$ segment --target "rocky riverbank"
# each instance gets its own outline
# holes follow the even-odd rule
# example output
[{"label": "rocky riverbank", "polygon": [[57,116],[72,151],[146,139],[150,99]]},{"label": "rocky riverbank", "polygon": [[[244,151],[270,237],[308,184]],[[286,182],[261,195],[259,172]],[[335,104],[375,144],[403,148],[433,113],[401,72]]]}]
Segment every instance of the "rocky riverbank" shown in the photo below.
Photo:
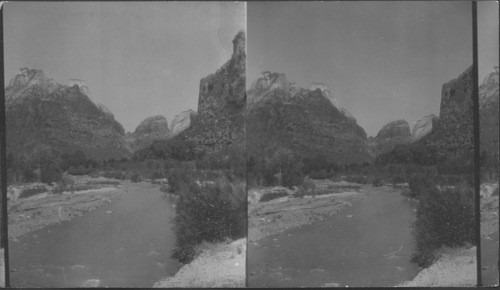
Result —
[{"label": "rocky riverbank", "polygon": [[[103,205],[108,203],[127,188],[127,182],[114,180],[110,180],[105,178],[93,178],[86,176],[70,176],[74,186],[58,191],[49,186],[37,193],[25,198],[17,198],[9,200],[8,206],[9,222],[9,238],[14,239],[22,235],[44,227],[53,224],[79,217]],[[10,192],[21,192],[32,187],[25,185],[10,186]],[[43,188],[37,184],[37,188]]]},{"label": "rocky riverbank", "polygon": [[199,248],[200,252],[199,256],[190,263],[185,265],[172,277],[168,277],[156,283],[153,287],[164,288],[179,287],[184,288],[188,287],[193,288],[197,287],[222,288],[240,288],[245,287],[246,275],[245,267],[246,255],[246,245],[247,239],[243,238],[232,242],[227,242],[216,244],[203,243]]},{"label": "rocky riverbank", "polygon": [[[249,220],[248,229],[248,238],[250,242],[255,242],[268,236],[283,232],[290,229],[322,220],[341,211],[345,208],[350,207],[364,197],[371,186],[345,182],[335,182],[327,180],[313,181],[315,188],[313,192],[323,191],[321,195],[306,195],[299,197],[294,197],[294,191],[291,191],[285,196],[265,202],[257,202],[261,197],[270,188],[265,188],[250,190],[249,195],[250,202],[248,210],[248,216]],[[279,190],[278,187],[273,190]]]}]

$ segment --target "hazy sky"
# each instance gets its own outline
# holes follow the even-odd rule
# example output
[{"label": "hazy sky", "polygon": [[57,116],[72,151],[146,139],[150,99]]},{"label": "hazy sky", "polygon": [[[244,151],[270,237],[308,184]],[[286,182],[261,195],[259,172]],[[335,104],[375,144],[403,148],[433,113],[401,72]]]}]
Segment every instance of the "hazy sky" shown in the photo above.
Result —
[{"label": "hazy sky", "polygon": [[499,5],[498,1],[480,1],[478,4],[478,60],[479,80],[481,83],[485,76],[492,71],[493,67],[499,65]]},{"label": "hazy sky", "polygon": [[4,7],[5,71],[6,83],[18,73],[21,67],[43,69],[46,76],[64,84],[70,77],[85,80],[94,98],[108,107],[127,131],[133,131],[140,121],[150,116],[160,114],[167,117],[169,124],[175,115],[187,109],[197,110],[197,105],[200,79],[214,72],[229,59],[232,53],[232,40],[238,31],[245,28],[245,3],[210,3],[206,2],[182,3],[127,2],[117,3],[30,3],[8,2]]},{"label": "hazy sky", "polygon": [[247,85],[251,84],[261,72],[266,70],[285,73],[288,79],[308,89],[310,82],[321,82],[327,84],[340,104],[353,114],[369,136],[376,135],[383,125],[393,120],[406,119],[412,128],[417,120],[432,113],[439,116],[439,111],[442,85],[458,76],[472,64],[472,11],[470,2],[378,2],[371,2],[277,3],[255,2],[247,4],[248,57],[247,74]]}]

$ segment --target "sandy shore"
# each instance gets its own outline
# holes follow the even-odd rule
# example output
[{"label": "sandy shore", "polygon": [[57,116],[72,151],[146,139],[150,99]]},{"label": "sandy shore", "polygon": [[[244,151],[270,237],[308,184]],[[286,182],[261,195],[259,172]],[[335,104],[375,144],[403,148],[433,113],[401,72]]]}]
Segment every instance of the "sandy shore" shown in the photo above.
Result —
[{"label": "sandy shore", "polygon": [[477,283],[476,260],[476,247],[472,247],[470,248],[443,248],[437,254],[441,256],[434,264],[420,272],[413,280],[401,284],[396,287],[475,287]]},{"label": "sandy shore", "polygon": [[196,288],[194,287],[225,288],[245,287],[246,275],[245,267],[246,247],[246,237],[229,243],[211,244],[205,243],[200,246],[201,254],[190,263],[185,265],[172,277],[168,277],[155,284],[154,287],[163,288],[179,287],[183,288],[187,287]]},{"label": "sandy shore", "polygon": [[[343,192],[320,195],[313,197],[307,196],[303,198],[284,197],[266,202],[258,202],[249,204],[248,213],[249,222],[248,229],[248,238],[250,242],[255,242],[265,237],[307,224],[322,220],[329,216],[336,214],[348,207],[361,200],[366,194],[370,190],[371,186],[361,185],[360,189]],[[342,183],[342,187],[349,184]],[[334,181],[329,183],[335,185]]]}]

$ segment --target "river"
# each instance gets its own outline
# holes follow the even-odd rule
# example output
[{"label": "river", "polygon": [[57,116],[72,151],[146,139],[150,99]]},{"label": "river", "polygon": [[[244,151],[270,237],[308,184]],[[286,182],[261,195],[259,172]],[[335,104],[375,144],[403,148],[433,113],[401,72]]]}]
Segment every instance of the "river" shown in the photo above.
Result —
[{"label": "river", "polygon": [[111,287],[150,287],[163,277],[175,274],[180,267],[179,263],[170,257],[170,253],[174,246],[175,236],[171,228],[171,221],[175,215],[174,203],[160,191],[158,187],[144,182],[138,183],[123,182],[125,192],[109,203],[79,218],[44,228],[19,237],[17,241],[10,241],[10,279],[12,287],[84,287],[88,286]]},{"label": "river", "polygon": [[410,280],[418,274],[418,267],[409,261],[413,247],[413,238],[411,234],[411,224],[415,219],[416,203],[400,195],[400,190],[385,187],[372,189],[364,199],[336,215],[327,218],[323,221],[310,224],[259,240],[256,244],[249,243],[248,258],[249,287],[312,287],[329,286],[333,287],[394,286],[406,280]]}]

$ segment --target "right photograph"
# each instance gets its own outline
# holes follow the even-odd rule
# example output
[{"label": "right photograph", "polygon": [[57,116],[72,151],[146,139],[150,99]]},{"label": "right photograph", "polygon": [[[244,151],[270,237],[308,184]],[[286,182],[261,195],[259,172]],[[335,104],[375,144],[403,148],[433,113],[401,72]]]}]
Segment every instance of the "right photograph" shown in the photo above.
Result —
[{"label": "right photograph", "polygon": [[486,286],[499,286],[499,280],[499,191],[499,102],[499,2],[485,1],[477,3],[478,47],[479,106],[480,154],[480,171],[481,183],[480,187],[481,233],[481,285]]},{"label": "right photograph", "polygon": [[[247,166],[248,212],[247,282],[249,287],[382,287],[477,286],[477,229],[474,184],[474,149],[472,7],[471,2],[355,2],[247,3]],[[498,261],[498,37],[496,65],[490,58],[479,71],[484,82],[480,90],[481,116],[491,122],[488,128],[481,125],[482,173],[481,225],[483,253],[484,285],[498,284],[498,271],[495,265]]]}]

